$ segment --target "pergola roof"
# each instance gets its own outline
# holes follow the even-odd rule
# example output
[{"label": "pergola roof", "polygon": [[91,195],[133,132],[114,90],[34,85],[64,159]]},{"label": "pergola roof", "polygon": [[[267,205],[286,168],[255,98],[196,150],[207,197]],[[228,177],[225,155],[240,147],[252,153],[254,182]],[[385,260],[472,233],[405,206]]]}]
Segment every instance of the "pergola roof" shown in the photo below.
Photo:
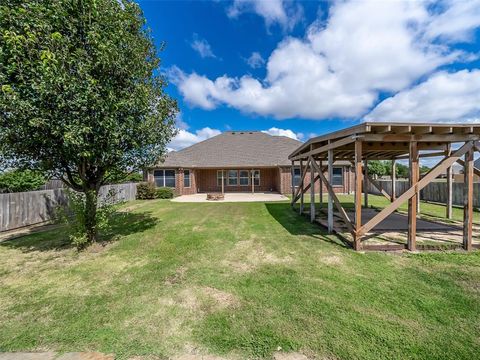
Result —
[{"label": "pergola roof", "polygon": [[313,138],[309,140],[298,148],[289,156],[289,160],[297,160],[306,159],[311,155],[319,159],[326,159],[328,150],[333,150],[335,160],[352,160],[354,156],[354,142],[357,138],[364,142],[362,157],[370,159],[395,159],[407,157],[409,149],[409,143],[414,141],[418,143],[419,150],[441,150],[437,155],[443,154],[451,143],[468,141],[480,139],[480,124],[449,124],[427,123],[395,123],[367,122],[352,127]]},{"label": "pergola roof", "polygon": [[[459,162],[464,168],[464,204],[463,249],[470,250],[474,247],[472,243],[473,215],[473,173],[480,175],[480,170],[474,167],[474,151],[480,151],[480,125],[467,124],[388,123],[368,122],[350,128],[313,138],[295,150],[289,157],[292,162],[301,161],[301,181],[292,197],[292,207],[300,198],[300,214],[304,213],[304,194],[310,189],[310,221],[316,221],[315,198],[315,182],[319,181],[326,186],[328,192],[327,225],[330,233],[334,231],[334,204],[337,209],[340,221],[351,235],[353,240],[351,244],[356,251],[362,248],[362,238],[400,207],[400,205],[408,200],[408,233],[407,243],[389,246],[388,250],[396,250],[405,248],[416,251],[416,229],[417,207],[420,197],[420,191],[443,172],[447,171],[447,217],[451,218],[452,208],[452,187],[451,166]],[[409,158],[409,187],[397,197],[395,186],[395,161],[391,162],[392,185],[391,194],[387,193],[368,173],[368,160],[377,159],[404,159]],[[355,169],[354,219],[352,220],[338,199],[332,186],[333,174],[333,163],[338,160],[349,160]],[[369,183],[377,188],[391,203],[376,214],[365,223],[362,222],[362,192],[364,192],[364,203],[367,208]],[[420,178],[419,157],[441,156],[441,160],[424,175]],[[383,246],[370,245],[369,249],[386,250]],[[452,149],[451,143],[462,143],[459,148]],[[308,171],[310,172],[310,182],[305,178]],[[327,166],[321,163],[327,159]],[[428,150],[421,154],[419,150]],[[328,173],[328,178],[324,173],[326,169]]]}]

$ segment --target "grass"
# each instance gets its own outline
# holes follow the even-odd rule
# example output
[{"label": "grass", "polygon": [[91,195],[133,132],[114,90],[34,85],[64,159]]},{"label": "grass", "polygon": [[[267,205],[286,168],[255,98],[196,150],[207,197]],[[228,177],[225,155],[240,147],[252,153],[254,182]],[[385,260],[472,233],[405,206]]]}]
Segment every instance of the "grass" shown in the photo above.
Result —
[{"label": "grass", "polygon": [[[357,253],[344,247],[335,236],[330,236],[292,211],[287,203],[174,203],[163,200],[128,203],[129,210],[113,224],[118,237],[102,249],[94,248],[79,254],[71,247],[62,228],[35,234],[0,244],[0,351],[26,350],[95,351],[116,353],[120,359],[149,354],[165,357],[197,352],[232,358],[270,358],[276,350],[302,352],[311,358],[346,359],[474,359],[480,350],[480,251],[411,254]],[[371,196],[371,204],[384,200]],[[429,211],[429,204],[422,207],[422,211]]]}]

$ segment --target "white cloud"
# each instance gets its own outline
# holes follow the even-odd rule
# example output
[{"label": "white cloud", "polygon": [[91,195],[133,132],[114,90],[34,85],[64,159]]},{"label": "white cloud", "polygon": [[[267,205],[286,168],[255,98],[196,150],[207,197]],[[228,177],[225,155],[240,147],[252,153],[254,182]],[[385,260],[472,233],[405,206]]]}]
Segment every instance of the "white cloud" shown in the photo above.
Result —
[{"label": "white cloud", "polygon": [[458,1],[460,0],[448,0],[443,2],[447,9],[445,11],[431,21],[426,32],[426,36],[430,38],[440,38],[449,41],[470,41],[472,38],[473,32],[480,23],[480,0]]},{"label": "white cloud", "polygon": [[246,60],[247,64],[252,68],[258,68],[262,67],[265,63],[265,59],[263,58],[259,52],[252,52],[251,56],[247,59]]},{"label": "white cloud", "polygon": [[[420,78],[429,75],[441,66],[467,58],[466,54],[452,49],[448,43],[439,44],[439,35],[432,35],[427,32],[436,26],[438,30],[431,30],[432,34],[448,34],[449,39],[454,39],[456,34],[465,34],[468,28],[474,27],[475,21],[471,20],[469,26],[448,29],[440,24],[440,18],[453,8],[453,3],[446,3],[444,13],[430,13],[427,8],[428,3],[400,1],[353,1],[335,3],[330,9],[328,21],[323,24],[316,22],[310,26],[304,39],[288,37],[279,43],[268,59],[266,66],[268,72],[263,80],[247,75],[238,78],[225,75],[212,79],[196,73],[187,74],[175,67],[172,79],[188,103],[208,110],[224,105],[249,113],[274,116],[279,119],[297,117],[316,119],[339,117],[361,117],[374,105],[380,92],[396,92],[404,90]],[[233,4],[233,17],[239,5],[246,6],[243,1],[237,5]],[[281,11],[273,11],[275,18],[281,18]]]},{"label": "white cloud", "polygon": [[221,132],[220,130],[207,127],[201,129],[194,132],[190,132],[184,129],[180,129],[179,131],[172,141],[168,144],[167,148],[170,150],[179,150],[183,148],[187,147],[199,142],[220,134]]},{"label": "white cloud", "polygon": [[183,119],[182,113],[180,112],[178,112],[176,116],[175,123],[176,127],[179,129],[187,130],[189,127],[189,126]]},{"label": "white cloud", "polygon": [[252,12],[264,18],[265,23],[268,29],[269,27],[276,23],[280,25],[284,29],[292,30],[296,24],[302,20],[303,16],[303,9],[300,5],[288,0],[234,0],[233,4],[227,9],[227,15],[231,18],[236,18],[245,12]]},{"label": "white cloud", "polygon": [[402,91],[378,104],[364,119],[368,121],[392,121],[415,122],[480,122],[480,70],[463,70],[455,73],[440,72],[434,75],[424,82],[408,90]]},{"label": "white cloud", "polygon": [[199,38],[197,34],[193,34],[193,40],[190,44],[193,49],[203,58],[216,58],[216,56],[213,52],[210,45],[207,41],[207,40]]},{"label": "white cloud", "polygon": [[289,129],[282,129],[274,127],[271,128],[267,130],[263,130],[262,132],[273,136],[283,136],[291,138],[295,140],[299,140],[303,138],[303,134],[301,133],[296,133]]}]

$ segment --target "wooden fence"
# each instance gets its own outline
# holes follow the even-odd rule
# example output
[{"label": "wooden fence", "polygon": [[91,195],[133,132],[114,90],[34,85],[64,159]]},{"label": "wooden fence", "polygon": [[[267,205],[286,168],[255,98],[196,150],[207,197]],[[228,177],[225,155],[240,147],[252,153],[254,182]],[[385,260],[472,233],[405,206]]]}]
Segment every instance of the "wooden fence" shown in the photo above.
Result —
[{"label": "wooden fence", "polygon": [[[421,200],[435,202],[445,204],[447,200],[447,183],[445,182],[432,182],[420,191],[420,196]],[[452,183],[452,197],[453,205],[463,206],[463,199],[464,183]],[[476,208],[480,208],[480,183],[473,183],[474,187],[473,206]],[[396,195],[397,197],[404,193],[409,187],[409,181],[397,181],[396,182]],[[377,180],[382,189],[391,195],[391,181],[387,180]],[[381,194],[372,184],[369,184],[369,193],[376,194]]]},{"label": "wooden fence", "polygon": [[[15,193],[0,194],[0,232],[14,229],[49,221],[53,219],[58,206],[64,206],[68,203],[67,194],[67,190],[62,187],[57,189]],[[99,202],[103,202],[107,199],[114,203],[136,199],[136,187],[137,183],[126,183],[124,184],[108,185],[101,187],[99,195]]]}]

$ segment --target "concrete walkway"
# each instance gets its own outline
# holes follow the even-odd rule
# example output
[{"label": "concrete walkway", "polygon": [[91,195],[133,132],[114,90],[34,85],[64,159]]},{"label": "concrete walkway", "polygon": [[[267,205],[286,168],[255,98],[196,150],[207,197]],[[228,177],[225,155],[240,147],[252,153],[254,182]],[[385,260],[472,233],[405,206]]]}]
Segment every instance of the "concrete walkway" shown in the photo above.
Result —
[{"label": "concrete walkway", "polygon": [[208,200],[206,199],[207,195],[206,193],[195,194],[191,195],[182,195],[171,200],[174,202],[188,202],[192,203],[205,202],[213,203],[234,202],[266,202],[283,201],[288,200],[288,197],[278,193],[262,193],[224,193],[225,197],[224,200],[214,201]]}]

